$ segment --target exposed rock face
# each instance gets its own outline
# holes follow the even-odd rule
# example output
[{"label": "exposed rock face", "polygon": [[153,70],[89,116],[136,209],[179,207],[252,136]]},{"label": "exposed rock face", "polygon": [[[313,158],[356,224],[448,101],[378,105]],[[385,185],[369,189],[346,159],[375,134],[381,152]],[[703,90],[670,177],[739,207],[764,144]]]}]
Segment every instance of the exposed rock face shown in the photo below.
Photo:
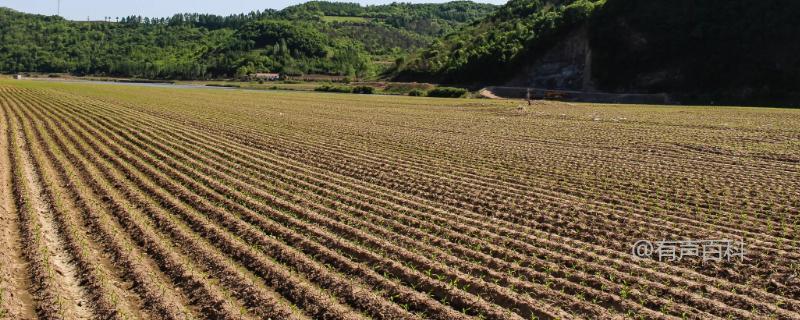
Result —
[{"label": "exposed rock face", "polygon": [[590,91],[594,89],[591,79],[591,49],[589,44],[587,28],[583,27],[573,32],[537,59],[526,66],[520,74],[508,83],[509,86],[518,86],[542,88],[547,89],[580,90]]}]

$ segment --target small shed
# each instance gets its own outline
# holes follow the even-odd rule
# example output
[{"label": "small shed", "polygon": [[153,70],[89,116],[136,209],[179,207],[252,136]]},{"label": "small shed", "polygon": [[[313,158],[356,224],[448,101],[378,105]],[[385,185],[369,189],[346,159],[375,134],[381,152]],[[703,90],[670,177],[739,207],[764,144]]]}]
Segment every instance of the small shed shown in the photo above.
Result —
[{"label": "small shed", "polygon": [[252,75],[252,78],[259,80],[266,80],[271,81],[280,80],[282,76],[278,73],[256,73]]},{"label": "small shed", "polygon": [[16,74],[18,75],[14,75],[13,79],[14,77],[14,79],[19,80],[23,79],[23,76],[20,74]]}]

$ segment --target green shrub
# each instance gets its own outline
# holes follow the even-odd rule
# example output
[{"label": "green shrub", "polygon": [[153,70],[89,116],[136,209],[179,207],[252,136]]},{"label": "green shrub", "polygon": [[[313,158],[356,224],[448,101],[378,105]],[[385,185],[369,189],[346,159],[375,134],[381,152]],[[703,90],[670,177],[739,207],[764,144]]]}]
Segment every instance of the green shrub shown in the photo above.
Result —
[{"label": "green shrub", "polygon": [[422,90],[418,89],[413,89],[415,90],[411,90],[408,94],[410,96],[425,96],[426,94],[426,92]]},{"label": "green shrub", "polygon": [[314,89],[314,91],[325,92],[347,93],[351,93],[353,92],[353,88],[348,86],[338,86],[328,85],[324,85],[318,87]]},{"label": "green shrub", "polygon": [[352,89],[352,93],[361,94],[373,94],[375,90],[375,88],[370,86],[357,86]]},{"label": "green shrub", "polygon": [[385,93],[408,95],[411,91],[418,90],[424,92],[431,89],[436,87],[432,85],[427,83],[393,83],[389,82],[391,83],[386,83],[382,91]]},{"label": "green shrub", "polygon": [[368,94],[373,94],[375,90],[375,87],[365,86],[358,86],[354,87],[348,86],[323,85],[322,85],[314,89],[314,91],[325,92],[345,93]]},{"label": "green shrub", "polygon": [[464,97],[468,92],[466,89],[459,88],[445,87],[439,87],[432,90],[428,91],[427,95],[430,97],[458,98]]}]

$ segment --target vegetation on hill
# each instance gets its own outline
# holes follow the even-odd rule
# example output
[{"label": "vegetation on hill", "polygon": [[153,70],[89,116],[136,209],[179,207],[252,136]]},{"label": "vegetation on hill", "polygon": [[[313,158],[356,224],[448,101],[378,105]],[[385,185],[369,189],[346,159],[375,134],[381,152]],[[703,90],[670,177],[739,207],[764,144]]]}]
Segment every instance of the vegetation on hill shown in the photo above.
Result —
[{"label": "vegetation on hill", "polygon": [[418,78],[433,79],[438,81],[467,83],[500,81],[509,77],[519,70],[520,65],[541,52],[541,50],[553,44],[575,26],[585,23],[594,11],[601,6],[604,0],[551,1],[532,0],[512,0],[483,20],[469,25],[437,41],[407,61],[399,61],[398,66],[401,78]]},{"label": "vegetation on hill", "polygon": [[84,22],[70,21],[57,17],[26,14],[0,7],[0,72],[36,72],[85,74],[166,79],[190,79],[239,76],[260,72],[278,72],[290,74],[320,73],[364,77],[381,71],[380,67],[432,42],[437,37],[457,29],[460,25],[487,15],[495,6],[462,1],[444,4],[395,4],[366,7],[350,3],[334,3],[314,1],[277,11],[273,10],[259,11],[225,17],[205,14],[181,14],[168,18],[126,17],[109,22]]},{"label": "vegetation on hill", "polygon": [[738,1],[714,0],[700,2],[688,0],[665,1],[611,0],[512,0],[489,16],[435,42],[412,57],[398,62],[397,69],[400,78],[457,83],[501,83],[516,76],[522,69],[579,27],[587,27],[592,56],[592,79],[599,90],[621,92],[668,92],[682,94],[688,101],[709,102],[724,102],[778,100],[790,98],[800,82],[800,42],[796,41],[800,28],[794,18],[800,10],[800,2],[788,0],[757,1],[753,0]]},{"label": "vegetation on hill", "polygon": [[630,90],[660,92],[678,92],[690,95],[689,99],[701,102],[776,102],[797,101],[798,84],[800,80],[800,44],[797,40],[800,30],[796,17],[800,9],[800,2],[790,0],[742,1],[710,0],[699,2],[689,0],[657,1],[609,0],[591,22],[591,37],[594,56],[594,74],[601,89],[619,91]]},{"label": "vegetation on hill", "polygon": [[300,18],[306,18],[314,20],[325,20],[322,18],[327,16],[342,17],[361,17],[378,21],[395,28],[427,36],[441,36],[454,31],[464,23],[470,22],[485,16],[494,10],[496,6],[468,1],[456,1],[440,4],[426,4],[394,3],[386,5],[364,6],[354,3],[344,3],[320,1],[311,1],[303,4],[287,8],[281,11],[279,15],[289,19]]}]

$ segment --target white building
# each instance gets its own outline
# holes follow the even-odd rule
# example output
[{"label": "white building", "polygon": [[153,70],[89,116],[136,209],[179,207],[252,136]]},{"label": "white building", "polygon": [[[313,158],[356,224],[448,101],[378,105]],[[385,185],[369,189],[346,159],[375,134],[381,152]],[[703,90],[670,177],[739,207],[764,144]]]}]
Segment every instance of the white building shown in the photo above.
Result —
[{"label": "white building", "polygon": [[251,75],[252,79],[263,80],[273,81],[280,80],[282,76],[278,73],[256,73]]}]

